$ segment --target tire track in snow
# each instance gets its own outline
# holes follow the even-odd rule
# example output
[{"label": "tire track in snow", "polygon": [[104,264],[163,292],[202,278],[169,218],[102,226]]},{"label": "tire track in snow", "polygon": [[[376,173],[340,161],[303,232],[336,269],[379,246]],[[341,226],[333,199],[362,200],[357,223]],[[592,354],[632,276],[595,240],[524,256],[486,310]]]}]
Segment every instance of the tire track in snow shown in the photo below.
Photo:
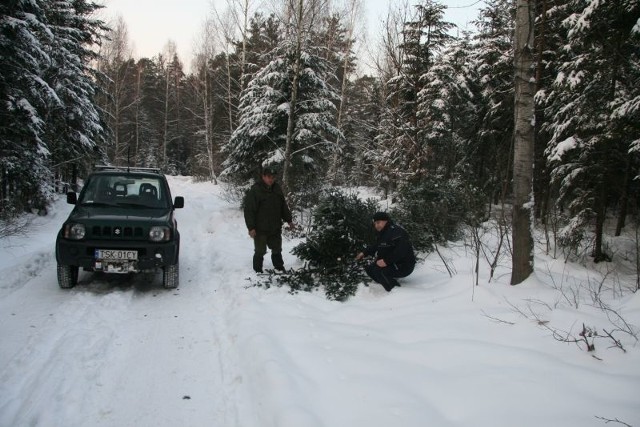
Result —
[{"label": "tire track in snow", "polygon": [[8,294],[25,285],[28,281],[37,276],[45,269],[50,268],[52,259],[55,261],[55,257],[51,250],[47,251],[43,251],[27,256],[25,261],[20,264],[17,268],[13,266],[5,269],[0,270],[0,277],[2,277],[2,281],[0,284],[0,298],[4,298]]},{"label": "tire track in snow", "polygon": [[[180,212],[179,223],[181,231],[181,258],[191,261],[196,261],[182,269],[181,279],[183,292],[198,293],[207,306],[206,314],[211,328],[213,342],[216,352],[215,369],[220,373],[221,389],[212,400],[216,402],[216,420],[220,426],[247,426],[241,422],[241,412],[238,405],[241,400],[243,378],[238,362],[236,343],[236,337],[229,324],[230,313],[238,307],[239,287],[246,285],[237,283],[236,276],[246,270],[243,260],[238,259],[235,241],[241,239],[243,227],[241,212],[230,204],[220,199],[218,195],[210,193],[211,185],[202,185],[203,191],[198,193],[199,185],[191,183],[188,188],[189,194],[185,208]],[[180,188],[179,184],[172,182],[172,188]]]},{"label": "tire track in snow", "polygon": [[[5,366],[0,375],[0,396],[10,397],[0,405],[0,425],[24,425],[26,420],[32,425],[49,425],[54,420],[74,419],[71,408],[87,407],[87,400],[100,384],[100,378],[109,360],[105,356],[113,342],[116,331],[105,320],[91,295],[76,294],[68,301],[63,303],[47,323],[32,332],[25,346],[18,351]],[[103,305],[121,304],[123,299],[130,299],[130,295],[119,294],[101,297]]]}]

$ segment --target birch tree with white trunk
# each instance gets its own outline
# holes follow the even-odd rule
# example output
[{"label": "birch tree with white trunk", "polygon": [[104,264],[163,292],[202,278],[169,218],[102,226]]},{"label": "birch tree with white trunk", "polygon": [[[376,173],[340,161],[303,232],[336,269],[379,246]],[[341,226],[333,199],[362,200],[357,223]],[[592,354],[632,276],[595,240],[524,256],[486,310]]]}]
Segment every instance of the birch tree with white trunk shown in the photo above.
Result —
[{"label": "birch tree with white trunk", "polygon": [[514,120],[515,126],[513,187],[514,195],[513,218],[513,251],[511,285],[517,285],[527,279],[533,271],[533,239],[532,235],[533,199],[534,124],[534,108],[535,78],[533,73],[535,0],[517,0],[515,42],[514,56],[515,74],[515,101]]}]

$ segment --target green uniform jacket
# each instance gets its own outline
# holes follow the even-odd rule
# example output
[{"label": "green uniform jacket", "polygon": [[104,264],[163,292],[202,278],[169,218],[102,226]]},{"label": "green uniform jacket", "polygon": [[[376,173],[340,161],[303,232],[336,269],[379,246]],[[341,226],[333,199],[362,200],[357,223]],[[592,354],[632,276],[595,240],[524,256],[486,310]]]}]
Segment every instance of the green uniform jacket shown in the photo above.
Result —
[{"label": "green uniform jacket", "polygon": [[264,182],[260,181],[254,184],[246,193],[243,205],[245,222],[248,230],[255,229],[257,233],[266,234],[271,234],[280,233],[283,221],[288,223],[292,221],[292,216],[280,186],[276,182],[269,188]]}]

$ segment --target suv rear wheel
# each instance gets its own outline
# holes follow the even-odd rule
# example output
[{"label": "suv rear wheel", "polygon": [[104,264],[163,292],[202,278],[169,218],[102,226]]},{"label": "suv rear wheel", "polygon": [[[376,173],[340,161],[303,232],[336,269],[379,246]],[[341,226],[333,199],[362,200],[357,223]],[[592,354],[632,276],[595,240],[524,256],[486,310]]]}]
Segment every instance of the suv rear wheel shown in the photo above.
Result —
[{"label": "suv rear wheel", "polygon": [[57,275],[58,281],[60,288],[65,289],[73,288],[77,284],[78,280],[78,273],[79,269],[78,266],[64,265],[57,264]]},{"label": "suv rear wheel", "polygon": [[178,287],[179,283],[179,265],[177,262],[176,264],[163,267],[163,286],[168,289],[174,289]]}]

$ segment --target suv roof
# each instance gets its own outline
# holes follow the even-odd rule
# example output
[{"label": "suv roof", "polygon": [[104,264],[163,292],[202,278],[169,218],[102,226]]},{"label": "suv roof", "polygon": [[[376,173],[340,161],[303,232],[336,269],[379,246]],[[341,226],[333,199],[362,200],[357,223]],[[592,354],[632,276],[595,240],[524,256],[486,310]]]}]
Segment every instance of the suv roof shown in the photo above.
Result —
[{"label": "suv roof", "polygon": [[99,165],[94,165],[94,172],[106,171],[127,172],[127,173],[134,172],[145,172],[159,174],[164,175],[159,168],[139,167],[121,166]]}]

